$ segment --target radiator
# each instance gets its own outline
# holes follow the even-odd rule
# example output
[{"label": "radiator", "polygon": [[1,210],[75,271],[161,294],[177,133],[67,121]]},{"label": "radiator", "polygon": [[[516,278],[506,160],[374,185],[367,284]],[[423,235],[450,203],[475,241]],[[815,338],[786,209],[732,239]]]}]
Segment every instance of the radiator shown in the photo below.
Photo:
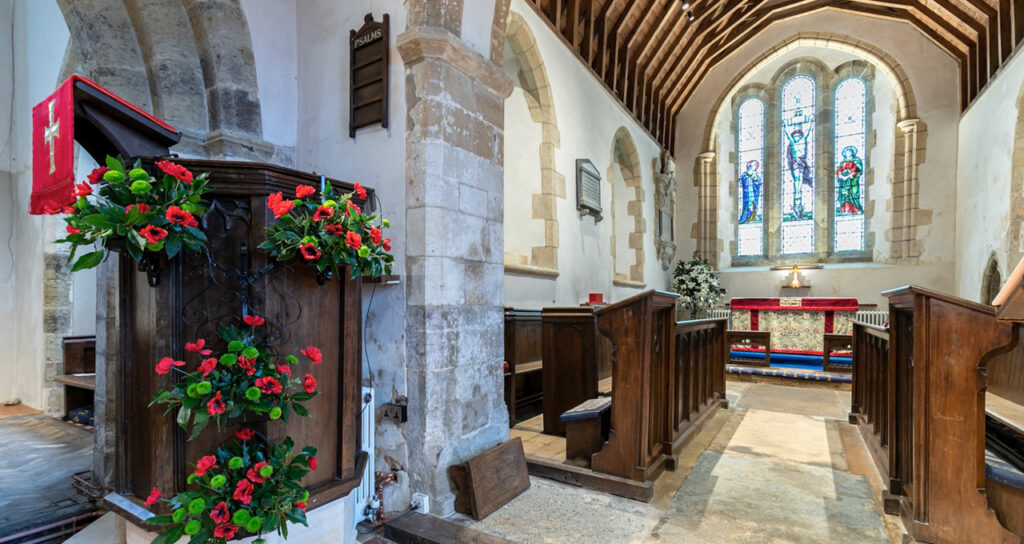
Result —
[{"label": "radiator", "polygon": [[889,312],[885,311],[858,311],[855,316],[855,320],[882,327],[885,326],[889,319]]},{"label": "radiator", "polygon": [[353,491],[354,499],[353,503],[354,511],[353,521],[354,525],[370,517],[367,507],[373,497],[375,481],[374,475],[375,423],[374,395],[372,387],[362,387],[361,427],[361,440],[362,450],[367,453],[367,461],[360,485]]},{"label": "radiator", "polygon": [[708,318],[715,319],[725,318],[729,320],[731,311],[728,309],[722,308],[720,309],[710,309],[708,312]]}]

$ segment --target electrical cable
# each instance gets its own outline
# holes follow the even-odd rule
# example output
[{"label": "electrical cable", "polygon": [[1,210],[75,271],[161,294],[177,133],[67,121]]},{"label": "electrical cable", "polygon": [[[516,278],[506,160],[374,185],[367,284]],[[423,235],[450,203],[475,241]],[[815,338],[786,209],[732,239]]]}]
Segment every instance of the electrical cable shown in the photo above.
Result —
[{"label": "electrical cable", "polygon": [[[14,33],[15,29],[16,2],[11,2],[11,25],[10,29],[11,51],[11,88],[9,124],[6,142],[0,152],[0,157],[6,152],[10,146],[13,135],[14,116],[15,110],[14,105],[15,93],[14,80],[13,76],[16,68],[15,39]],[[10,230],[7,237],[6,244],[10,257],[10,270],[3,280],[6,284],[14,274],[15,266],[14,262],[15,256],[13,245],[13,240],[15,228],[16,213],[10,213]],[[15,162],[12,150],[8,170],[10,175],[8,204],[12,207],[16,205],[16,200],[14,169]]]}]

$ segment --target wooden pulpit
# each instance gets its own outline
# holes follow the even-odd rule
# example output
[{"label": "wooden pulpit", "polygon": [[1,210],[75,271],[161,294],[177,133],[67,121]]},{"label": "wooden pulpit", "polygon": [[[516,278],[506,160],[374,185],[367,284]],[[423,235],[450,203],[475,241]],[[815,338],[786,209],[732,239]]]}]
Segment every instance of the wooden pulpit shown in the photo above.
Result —
[{"label": "wooden pulpit", "polygon": [[655,479],[669,462],[672,469],[672,446],[674,435],[669,407],[672,403],[675,329],[675,305],[679,295],[651,290],[595,311],[598,332],[611,340],[612,384],[611,428],[608,440],[600,451],[592,455],[592,470],[642,482]]},{"label": "wooden pulpit", "polygon": [[[195,370],[199,358],[185,353],[184,344],[204,337],[216,352],[223,348],[216,331],[221,323],[236,323],[244,310],[265,317],[269,344],[283,353],[296,355],[308,345],[320,347],[324,363],[313,365],[303,357],[293,371],[299,375],[311,372],[319,383],[320,395],[305,403],[311,417],[292,415],[289,421],[256,421],[250,425],[276,443],[291,435],[298,449],[309,445],[318,448],[319,467],[302,481],[311,493],[308,504],[313,507],[344,496],[359,484],[367,457],[360,445],[361,329],[361,280],[341,276],[318,286],[315,268],[300,260],[283,263],[272,261],[258,246],[265,238],[265,227],[274,219],[266,204],[267,195],[280,191],[291,196],[299,183],[319,187],[320,177],[268,164],[205,160],[179,160],[194,173],[210,172],[210,210],[200,219],[209,239],[208,253],[185,253],[162,263],[161,281],[153,288],[127,252],[119,254],[117,310],[121,334],[107,337],[104,349],[110,379],[108,396],[119,400],[106,408],[116,410],[113,481],[107,484],[115,490],[106,503],[136,523],[144,512],[124,507],[130,503],[140,504],[152,487],[158,487],[166,497],[185,490],[185,480],[196,460],[211,452],[240,426],[238,422],[219,430],[212,424],[192,442],[161,405],[149,406],[156,392],[170,386],[176,374],[157,375],[153,365],[165,355],[188,362],[187,370]],[[331,181],[336,191],[351,191],[352,184]]]}]

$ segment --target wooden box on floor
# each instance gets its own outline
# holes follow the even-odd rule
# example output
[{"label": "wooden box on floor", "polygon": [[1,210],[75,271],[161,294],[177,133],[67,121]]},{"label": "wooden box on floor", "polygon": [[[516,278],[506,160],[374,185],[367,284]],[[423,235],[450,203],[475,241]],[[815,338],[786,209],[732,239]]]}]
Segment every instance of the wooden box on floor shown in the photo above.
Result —
[{"label": "wooden box on floor", "polygon": [[543,401],[543,427],[546,434],[565,435],[565,427],[560,418],[562,414],[584,401],[598,396],[602,379],[609,378],[611,373],[610,358],[606,341],[598,334],[594,306],[560,308],[543,308],[542,313],[542,345],[544,366],[543,371],[544,392]]},{"label": "wooden box on floor", "polygon": [[477,520],[483,519],[527,489],[530,485],[522,441],[517,437],[492,448],[480,454],[463,464],[450,467],[448,472],[456,490],[455,510],[469,515]]},{"label": "wooden box on floor", "polygon": [[[308,503],[313,507],[344,496],[359,484],[366,458],[360,447],[361,315],[361,282],[345,275],[318,286],[314,269],[298,262],[280,263],[267,272],[268,254],[255,248],[265,239],[265,228],[272,219],[265,202],[268,194],[280,191],[291,195],[298,184],[319,185],[319,177],[265,164],[218,161],[182,160],[182,164],[197,173],[211,172],[211,208],[203,219],[209,239],[209,255],[218,264],[213,267],[204,255],[189,254],[164,262],[160,284],[152,288],[126,252],[119,255],[119,318],[122,335],[107,337],[107,364],[116,365],[116,382],[108,384],[117,411],[114,492],[107,505],[121,505],[120,512],[139,523],[123,506],[125,496],[138,503],[155,486],[167,496],[185,490],[185,479],[194,463],[233,435],[236,424],[219,431],[213,424],[191,442],[161,406],[148,406],[157,391],[169,387],[176,374],[157,375],[153,365],[164,355],[188,362],[187,370],[195,369],[199,360],[184,351],[184,343],[204,337],[214,350],[224,349],[217,333],[219,324],[240,318],[243,294],[248,299],[250,313],[265,316],[269,342],[283,353],[296,354],[310,344],[322,349],[324,363],[314,367],[303,357],[294,372],[299,375],[312,372],[319,383],[320,395],[305,404],[312,417],[291,416],[290,421],[257,422],[253,426],[276,442],[291,435],[298,449],[308,445],[318,448],[319,470],[310,473],[302,483],[312,491]],[[248,291],[238,278],[261,270]],[[350,191],[352,185],[334,182],[335,190]]]}]

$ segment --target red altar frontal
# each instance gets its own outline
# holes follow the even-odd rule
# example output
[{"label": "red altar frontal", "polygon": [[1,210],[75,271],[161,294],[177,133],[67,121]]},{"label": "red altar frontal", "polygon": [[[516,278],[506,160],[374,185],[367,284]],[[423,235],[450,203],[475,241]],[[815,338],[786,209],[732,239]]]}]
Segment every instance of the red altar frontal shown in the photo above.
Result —
[{"label": "red altar frontal", "polygon": [[810,297],[805,298],[736,298],[731,300],[731,328],[735,330],[753,330],[770,331],[772,335],[772,352],[814,355],[823,355],[823,333],[852,334],[852,321],[859,306],[856,298],[826,298]]}]

